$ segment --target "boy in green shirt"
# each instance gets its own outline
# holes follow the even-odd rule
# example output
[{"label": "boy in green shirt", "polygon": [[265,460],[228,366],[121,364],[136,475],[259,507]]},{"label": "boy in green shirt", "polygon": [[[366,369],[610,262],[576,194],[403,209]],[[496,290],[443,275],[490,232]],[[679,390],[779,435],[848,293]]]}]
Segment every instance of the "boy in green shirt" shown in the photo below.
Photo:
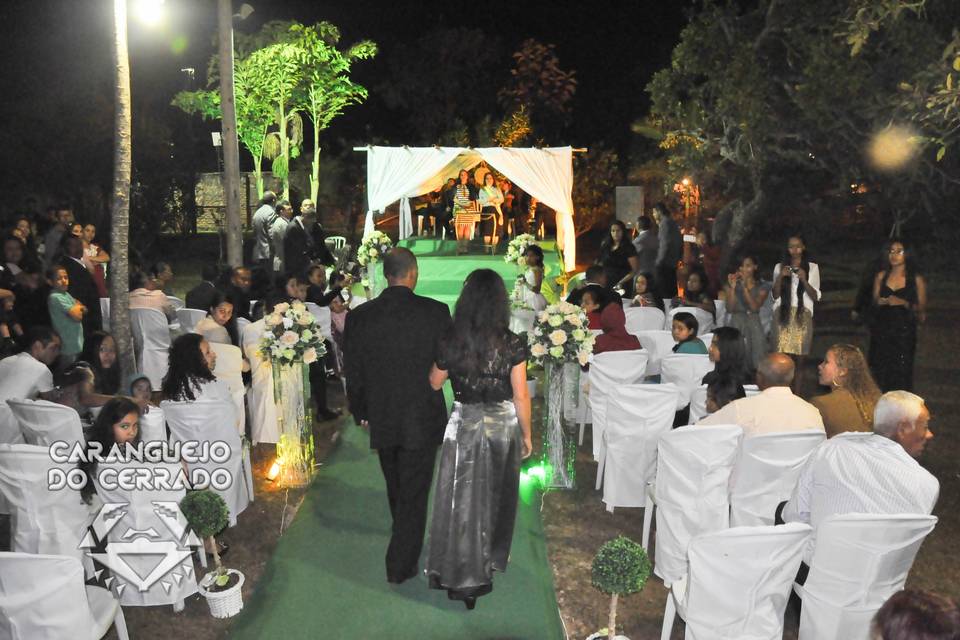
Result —
[{"label": "boy in green shirt", "polygon": [[83,349],[83,331],[82,320],[88,309],[67,292],[69,284],[69,276],[64,268],[56,266],[48,269],[46,273],[48,281],[52,289],[47,300],[49,314],[54,328],[61,338],[62,342],[60,366],[64,367],[72,363]]}]

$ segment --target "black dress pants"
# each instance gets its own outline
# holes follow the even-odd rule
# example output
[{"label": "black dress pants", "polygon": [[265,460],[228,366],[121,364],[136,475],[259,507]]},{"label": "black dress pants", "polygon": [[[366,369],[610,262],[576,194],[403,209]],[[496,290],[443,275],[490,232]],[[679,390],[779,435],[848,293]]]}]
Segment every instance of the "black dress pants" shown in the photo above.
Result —
[{"label": "black dress pants", "polygon": [[656,282],[659,294],[662,300],[667,301],[678,295],[677,280],[677,271],[675,265],[663,264],[656,267]]},{"label": "black dress pants", "polygon": [[399,447],[378,449],[381,468],[385,479],[392,520],[392,533],[386,556],[386,572],[388,581],[399,582],[414,576],[418,568],[418,562],[424,540],[429,494],[435,462],[437,447],[432,446],[421,449],[406,449]]}]

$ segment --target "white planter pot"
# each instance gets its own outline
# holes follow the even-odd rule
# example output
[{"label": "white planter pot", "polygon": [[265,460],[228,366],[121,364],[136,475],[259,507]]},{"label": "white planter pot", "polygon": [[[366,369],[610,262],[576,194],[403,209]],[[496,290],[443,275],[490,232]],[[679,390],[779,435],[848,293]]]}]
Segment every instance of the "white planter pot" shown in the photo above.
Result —
[{"label": "white planter pot", "polygon": [[206,599],[213,618],[229,618],[240,612],[243,608],[242,593],[242,586],[244,582],[244,575],[236,570],[228,569],[226,574],[238,576],[238,582],[228,589],[223,591],[212,592],[207,590],[212,586],[217,574],[212,572],[206,574],[198,585],[201,593]]},{"label": "white planter pot", "polygon": [[535,379],[527,380],[528,391],[531,399],[537,397],[538,385],[538,381]]}]

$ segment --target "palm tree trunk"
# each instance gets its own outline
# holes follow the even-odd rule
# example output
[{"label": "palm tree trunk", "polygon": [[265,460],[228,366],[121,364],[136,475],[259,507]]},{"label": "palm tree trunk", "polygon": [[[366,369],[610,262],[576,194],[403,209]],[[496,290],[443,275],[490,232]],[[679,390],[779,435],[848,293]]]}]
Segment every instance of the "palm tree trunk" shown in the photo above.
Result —
[{"label": "palm tree trunk", "polygon": [[227,245],[227,258],[230,265],[234,267],[243,265],[243,247],[240,190],[239,145],[237,134],[234,85],[233,32],[233,14],[231,0],[218,0],[218,34],[220,89],[222,118],[222,138],[224,162],[223,184],[225,199],[225,214]]},{"label": "palm tree trunk", "polygon": [[282,198],[288,200],[289,198],[289,174],[290,168],[289,145],[287,130],[287,115],[284,103],[281,101],[279,105],[279,120],[278,120],[281,148],[280,152],[284,162],[284,168],[282,178]]},{"label": "palm tree trunk", "polygon": [[312,172],[310,188],[311,192],[310,198],[316,206],[318,197],[319,185],[319,153],[320,155],[319,138],[318,112],[315,107],[312,111],[313,125],[314,158],[312,165]]},{"label": "palm tree trunk", "polygon": [[128,379],[136,370],[128,309],[129,251],[129,209],[132,155],[131,138],[131,99],[127,36],[126,0],[114,0],[114,23],[115,105],[114,175],[111,201],[111,245],[112,259],[110,265],[110,326],[116,343],[123,379]]}]

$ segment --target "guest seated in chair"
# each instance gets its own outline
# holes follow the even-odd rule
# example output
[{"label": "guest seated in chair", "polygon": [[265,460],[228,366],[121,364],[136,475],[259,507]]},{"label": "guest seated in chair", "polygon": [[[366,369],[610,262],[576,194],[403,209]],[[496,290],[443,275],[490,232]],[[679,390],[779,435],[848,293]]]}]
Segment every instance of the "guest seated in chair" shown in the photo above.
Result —
[{"label": "guest seated in chair", "polygon": [[707,355],[707,348],[697,336],[699,324],[696,318],[693,314],[685,312],[678,312],[673,316],[672,323],[672,337],[677,343],[672,350],[675,353],[703,355]]},{"label": "guest seated in chair", "polygon": [[811,525],[814,531],[805,558],[808,563],[812,555],[818,525],[827,517],[849,513],[882,514],[931,514],[939,495],[939,480],[917,462],[933,433],[929,428],[930,414],[922,398],[906,391],[890,391],[879,398],[874,412],[872,433],[844,433],[825,442],[815,449],[803,468],[792,496],[782,507],[780,515],[783,522],[799,522]]},{"label": "guest seated in chair", "polygon": [[605,271],[603,267],[599,265],[592,265],[586,269],[584,276],[584,280],[581,286],[570,291],[565,302],[576,305],[581,305],[581,297],[588,289],[594,289],[607,290],[607,280]]},{"label": "guest seated in chair", "polygon": [[83,361],[77,361],[72,364],[60,375],[55,378],[56,387],[49,392],[39,394],[39,398],[73,408],[83,418],[89,414],[91,408],[101,407],[115,396],[96,393],[95,388],[95,375],[89,364]]},{"label": "guest seated in chair", "polygon": [[26,349],[18,354],[0,360],[0,404],[9,399],[33,399],[39,394],[53,390],[53,376],[50,368],[57,360],[60,354],[61,342],[59,335],[48,326],[36,326],[28,329],[23,340]]},{"label": "guest seated in chair", "polygon": [[633,307],[653,307],[664,311],[663,301],[659,298],[654,290],[654,282],[652,273],[648,272],[644,272],[637,275],[634,279],[634,294],[630,306]]},{"label": "guest seated in chair", "polygon": [[702,380],[702,384],[709,384],[722,378],[729,378],[741,385],[752,384],[752,376],[748,370],[746,347],[742,335],[738,329],[731,327],[717,327],[713,333],[713,338],[708,348],[708,353],[710,360],[715,366],[714,370],[707,373]]},{"label": "guest seated in chair", "polygon": [[829,393],[812,398],[811,403],[818,408],[823,418],[828,438],[845,431],[871,431],[874,410],[881,393],[871,374],[864,355],[856,346],[844,344],[835,344],[828,349],[822,363],[818,366],[819,383],[832,389]]},{"label": "guest seated in chair", "polygon": [[735,400],[745,398],[746,396],[743,386],[735,378],[721,376],[716,378],[707,386],[706,401],[706,410],[708,414],[713,414]]},{"label": "guest seated in chair", "polygon": [[117,358],[117,349],[115,340],[110,334],[102,331],[98,331],[93,333],[90,339],[85,345],[80,359],[90,364],[95,376],[95,392],[111,396],[119,393],[121,378],[120,364]]},{"label": "guest seated in chair", "polygon": [[686,279],[686,285],[681,295],[672,299],[671,304],[671,308],[676,308],[681,306],[688,307],[695,307],[703,310],[715,316],[715,304],[713,299],[707,294],[708,282],[707,277],[700,267],[692,267]]},{"label": "guest seated in chair", "polygon": [[641,345],[637,337],[627,332],[625,326],[626,320],[622,305],[616,300],[607,304],[600,313],[600,322],[603,333],[596,338],[593,353],[597,354],[612,351],[621,351],[641,349]]},{"label": "guest seated in chair", "polygon": [[906,589],[896,593],[887,600],[877,613],[871,625],[871,640],[956,640],[960,635],[960,609],[954,601],[935,593],[911,589]]}]

